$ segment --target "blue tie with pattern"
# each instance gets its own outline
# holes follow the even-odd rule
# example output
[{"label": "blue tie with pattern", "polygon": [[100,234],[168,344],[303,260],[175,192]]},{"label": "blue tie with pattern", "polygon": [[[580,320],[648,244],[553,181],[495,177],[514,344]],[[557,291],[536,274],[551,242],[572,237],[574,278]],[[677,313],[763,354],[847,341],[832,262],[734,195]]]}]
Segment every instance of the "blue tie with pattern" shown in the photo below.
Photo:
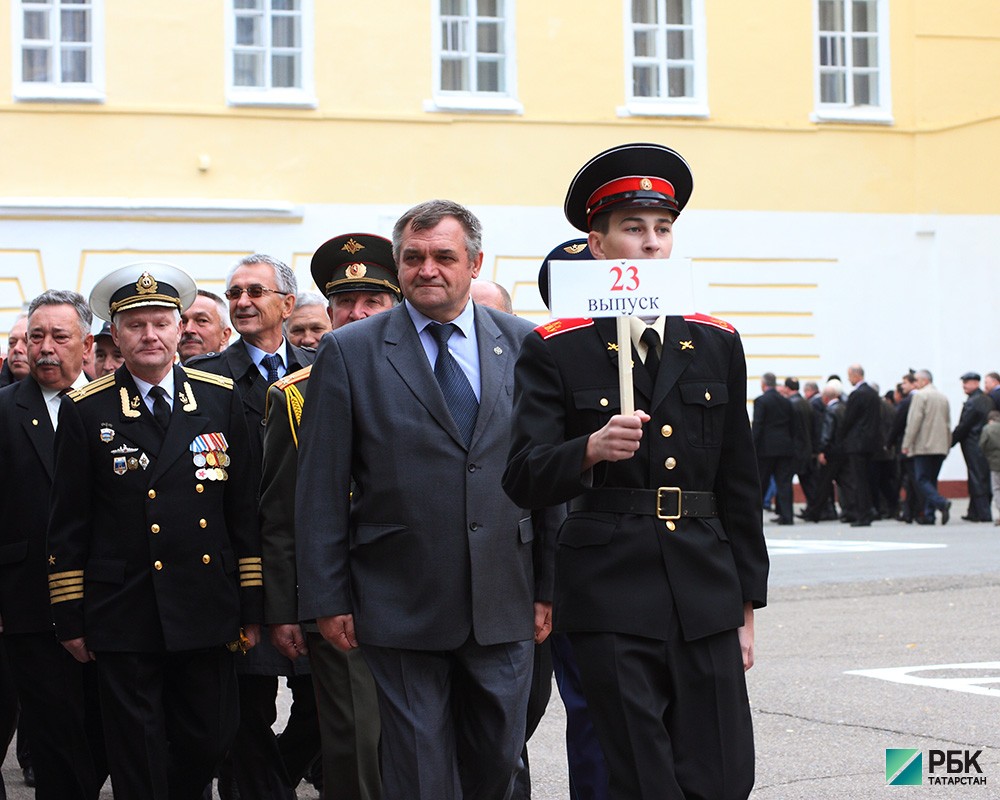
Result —
[{"label": "blue tie with pattern", "polygon": [[449,350],[447,343],[452,334],[457,330],[457,325],[451,324],[434,324],[429,327],[429,332],[438,343],[438,353],[434,369],[434,373],[448,407],[467,448],[470,444],[477,420],[479,404],[472,387],[465,373]]},{"label": "blue tie with pattern", "polygon": [[267,381],[269,385],[274,383],[279,380],[278,368],[283,364],[280,355],[269,355],[264,356],[261,360],[261,364],[267,369]]}]

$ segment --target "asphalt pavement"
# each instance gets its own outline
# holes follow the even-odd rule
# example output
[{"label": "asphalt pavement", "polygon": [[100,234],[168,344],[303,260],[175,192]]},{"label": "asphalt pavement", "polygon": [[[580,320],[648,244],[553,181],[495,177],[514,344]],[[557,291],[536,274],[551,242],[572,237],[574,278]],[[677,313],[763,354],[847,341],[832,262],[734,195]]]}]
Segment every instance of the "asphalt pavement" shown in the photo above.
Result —
[{"label": "asphalt pavement", "polygon": [[[747,675],[758,751],[755,800],[855,800],[906,798],[998,798],[1000,789],[1000,527],[960,520],[966,503],[957,500],[948,526],[917,526],[886,520],[861,529],[833,522],[778,527],[765,522],[771,558],[769,605],[756,615],[756,665]],[[529,746],[535,800],[563,800],[569,797],[564,745],[564,713],[555,688],[547,713]],[[10,800],[33,797],[23,784],[11,747],[2,770]],[[900,751],[911,767],[910,772],[886,775],[886,749]],[[298,798],[317,798],[317,792],[303,783]],[[921,784],[899,785],[908,776]],[[112,797],[108,786],[101,797]]]}]

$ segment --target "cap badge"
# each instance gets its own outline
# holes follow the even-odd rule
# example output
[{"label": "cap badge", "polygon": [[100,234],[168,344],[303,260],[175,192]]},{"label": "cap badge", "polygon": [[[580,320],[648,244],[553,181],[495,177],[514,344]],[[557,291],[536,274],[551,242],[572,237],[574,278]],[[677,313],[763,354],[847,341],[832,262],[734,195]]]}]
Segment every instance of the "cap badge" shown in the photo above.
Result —
[{"label": "cap badge", "polygon": [[[367,267],[361,263],[353,263],[346,266],[346,277],[353,279],[363,278],[367,272]],[[346,244],[344,249],[348,249]],[[361,249],[360,245],[357,249]]]},{"label": "cap badge", "polygon": [[155,294],[158,290],[158,284],[148,271],[145,271],[141,275],[136,283],[136,290],[139,295]]},{"label": "cap badge", "polygon": [[640,188],[645,191],[650,191],[653,187],[652,181],[648,178],[642,178],[640,182]]},{"label": "cap badge", "polygon": [[342,250],[346,251],[353,255],[362,250],[365,246],[359,243],[351,237],[342,247]]},{"label": "cap badge", "polygon": [[583,251],[587,247],[587,243],[576,243],[571,245],[570,245],[563,248],[566,253],[574,255],[579,253]]}]

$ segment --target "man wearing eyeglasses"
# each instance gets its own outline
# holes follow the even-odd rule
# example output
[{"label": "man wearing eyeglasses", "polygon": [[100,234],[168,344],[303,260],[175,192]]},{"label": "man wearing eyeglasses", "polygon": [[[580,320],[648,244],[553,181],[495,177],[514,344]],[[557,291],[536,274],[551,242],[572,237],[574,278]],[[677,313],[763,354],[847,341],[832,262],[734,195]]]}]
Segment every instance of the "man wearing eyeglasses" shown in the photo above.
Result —
[{"label": "man wearing eyeglasses", "polygon": [[[241,259],[228,273],[225,294],[228,304],[230,320],[240,337],[222,352],[190,360],[187,365],[232,378],[242,398],[244,413],[251,432],[251,455],[257,474],[255,489],[259,486],[259,474],[263,456],[263,425],[267,387],[286,375],[312,364],[315,352],[294,346],[283,337],[282,326],[294,308],[298,284],[292,271],[285,263],[265,254],[254,254]],[[241,723],[232,752],[232,779],[241,798],[294,798],[294,792],[286,784],[285,771],[271,726],[275,718],[277,676],[286,676],[293,693],[293,711],[282,735],[312,742],[319,754],[319,729],[314,696],[306,658],[289,661],[266,641],[238,661]],[[220,773],[220,795],[229,797],[225,767]]]}]

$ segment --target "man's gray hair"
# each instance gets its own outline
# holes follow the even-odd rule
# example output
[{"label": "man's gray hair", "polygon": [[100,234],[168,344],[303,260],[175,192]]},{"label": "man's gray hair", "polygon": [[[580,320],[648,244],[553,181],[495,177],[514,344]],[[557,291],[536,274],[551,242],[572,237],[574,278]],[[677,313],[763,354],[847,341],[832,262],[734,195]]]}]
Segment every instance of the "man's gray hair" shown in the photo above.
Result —
[{"label": "man's gray hair", "polygon": [[774,373],[769,372],[765,372],[761,377],[762,384],[766,387],[772,388],[776,386],[776,377]]},{"label": "man's gray hair", "polygon": [[914,374],[916,378],[923,378],[929,382],[929,383],[933,383],[933,379],[932,375],[930,371],[925,369],[918,369]]},{"label": "man's gray hair", "polygon": [[326,298],[315,292],[304,292],[296,296],[296,300],[294,310],[311,306],[316,306],[327,307],[328,302]]},{"label": "man's gray hair", "polygon": [[271,266],[275,277],[277,291],[292,295],[297,295],[297,281],[293,271],[284,263],[266,254],[256,253],[239,260],[229,271],[226,277],[226,286],[229,287],[236,270],[243,266],[248,266],[256,264],[265,264]]},{"label": "man's gray hair", "polygon": [[478,218],[467,208],[453,201],[436,199],[416,205],[403,214],[395,224],[392,235],[392,250],[394,260],[399,263],[403,234],[408,225],[413,232],[435,228],[445,217],[454,217],[461,225],[465,233],[467,253],[470,261],[474,261],[482,250],[482,225]]},{"label": "man's gray hair", "polygon": [[53,289],[45,291],[33,299],[30,304],[27,313],[29,318],[39,307],[46,305],[68,305],[72,306],[77,315],[82,335],[84,338],[91,333],[93,318],[92,311],[82,295],[74,291]]}]

